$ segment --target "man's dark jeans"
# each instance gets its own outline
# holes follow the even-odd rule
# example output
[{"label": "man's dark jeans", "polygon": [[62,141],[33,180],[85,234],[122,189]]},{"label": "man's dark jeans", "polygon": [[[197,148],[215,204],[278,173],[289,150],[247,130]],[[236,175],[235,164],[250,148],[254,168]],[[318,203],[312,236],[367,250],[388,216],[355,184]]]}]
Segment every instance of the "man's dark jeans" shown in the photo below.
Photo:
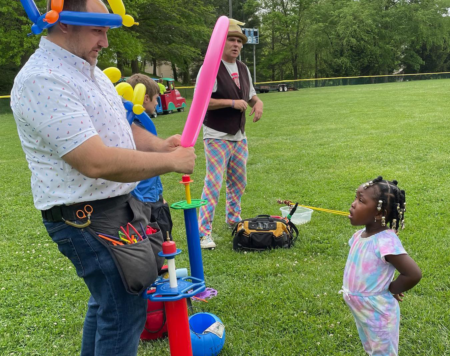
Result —
[{"label": "man's dark jeans", "polygon": [[[50,236],[57,245],[60,252],[68,258],[73,264],[79,277],[83,278],[91,294],[88,304],[88,310],[85,318],[81,356],[136,356],[140,335],[145,325],[146,317],[147,300],[139,296],[128,294],[125,289],[118,270],[107,248],[84,229],[79,229],[68,225],[63,222],[51,222],[44,220],[44,224]],[[111,211],[94,211],[92,215],[92,222],[91,226],[93,230],[110,234],[117,233],[118,226],[122,226],[136,218],[136,214],[150,216],[150,210],[140,212],[132,211],[127,201],[123,206],[111,207]],[[149,221],[142,220],[144,227]]]}]

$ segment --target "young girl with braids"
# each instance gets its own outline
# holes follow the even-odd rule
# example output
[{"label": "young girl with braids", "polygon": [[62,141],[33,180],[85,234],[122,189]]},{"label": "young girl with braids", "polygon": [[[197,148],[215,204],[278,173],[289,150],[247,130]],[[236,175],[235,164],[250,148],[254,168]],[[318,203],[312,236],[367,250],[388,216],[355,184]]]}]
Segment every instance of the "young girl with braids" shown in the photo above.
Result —
[{"label": "young girl with braids", "polygon": [[[351,205],[349,217],[350,221],[353,226],[365,225],[365,228],[355,233],[349,241],[350,250],[345,268],[343,282],[343,289],[344,299],[353,314],[361,341],[366,352],[370,355],[376,356],[398,355],[400,311],[398,302],[402,301],[403,293],[416,285],[421,280],[421,270],[414,261],[406,252],[397,235],[399,228],[404,228],[404,216],[406,204],[404,191],[399,189],[396,181],[386,181],[380,176],[373,180],[363,184],[357,189],[355,200]],[[395,269],[401,274],[393,281]]]}]

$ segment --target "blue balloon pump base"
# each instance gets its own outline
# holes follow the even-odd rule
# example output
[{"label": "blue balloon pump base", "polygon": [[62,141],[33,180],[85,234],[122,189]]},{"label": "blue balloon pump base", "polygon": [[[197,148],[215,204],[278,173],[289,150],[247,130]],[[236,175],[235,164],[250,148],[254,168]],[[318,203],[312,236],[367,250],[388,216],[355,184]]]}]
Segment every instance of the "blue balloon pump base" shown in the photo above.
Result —
[{"label": "blue balloon pump base", "polygon": [[143,297],[151,300],[152,301],[161,301],[166,302],[177,301],[184,298],[188,298],[192,297],[201,292],[205,290],[205,286],[204,281],[191,276],[190,276],[177,279],[177,287],[173,288],[170,287],[170,281],[166,279],[157,280],[152,284],[152,288],[157,289],[152,293],[147,292],[143,294]]},{"label": "blue balloon pump base", "polygon": [[203,199],[192,199],[189,205],[186,200],[171,205],[171,208],[175,209],[184,210],[184,215],[186,230],[188,249],[189,259],[191,270],[191,276],[204,280],[203,264],[202,259],[202,255],[200,243],[199,229],[198,225],[196,208],[207,204],[207,201]]},{"label": "blue balloon pump base", "polygon": [[[189,317],[190,332],[193,356],[217,356],[221,351],[225,342],[225,329],[220,319],[216,315],[209,313],[198,313]],[[214,329],[214,333],[206,330],[214,324],[219,327]]]}]

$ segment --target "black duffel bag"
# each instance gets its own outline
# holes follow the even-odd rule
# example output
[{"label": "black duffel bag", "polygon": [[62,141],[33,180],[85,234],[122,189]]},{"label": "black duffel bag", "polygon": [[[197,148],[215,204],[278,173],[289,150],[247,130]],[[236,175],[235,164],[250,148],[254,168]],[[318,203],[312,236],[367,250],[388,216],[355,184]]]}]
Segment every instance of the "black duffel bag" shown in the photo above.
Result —
[{"label": "black duffel bag", "polygon": [[233,240],[233,249],[236,250],[259,251],[276,248],[291,248],[294,244],[298,237],[298,230],[294,224],[286,218],[274,217],[267,215],[258,215],[257,217],[243,220],[237,223],[232,232]]}]

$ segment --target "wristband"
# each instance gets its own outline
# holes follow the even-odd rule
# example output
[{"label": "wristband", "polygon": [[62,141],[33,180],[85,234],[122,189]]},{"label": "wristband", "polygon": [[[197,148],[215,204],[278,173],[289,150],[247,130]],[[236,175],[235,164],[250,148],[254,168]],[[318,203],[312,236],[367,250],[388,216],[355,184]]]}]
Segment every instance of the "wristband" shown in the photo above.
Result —
[{"label": "wristband", "polygon": [[234,108],[234,104],[235,104],[234,100],[232,98],[232,103],[231,108]]}]

